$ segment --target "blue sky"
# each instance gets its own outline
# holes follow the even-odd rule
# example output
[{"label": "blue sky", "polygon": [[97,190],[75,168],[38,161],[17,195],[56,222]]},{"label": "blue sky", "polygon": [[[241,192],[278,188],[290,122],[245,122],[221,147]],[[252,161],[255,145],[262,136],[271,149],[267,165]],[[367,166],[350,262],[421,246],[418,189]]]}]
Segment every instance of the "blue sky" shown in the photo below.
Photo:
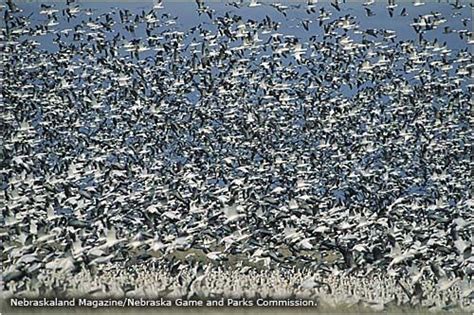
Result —
[{"label": "blue sky", "polygon": [[[330,20],[349,14],[355,17],[362,28],[387,29],[396,31],[398,40],[405,40],[416,39],[417,35],[411,25],[415,17],[433,12],[440,12],[447,21],[436,29],[425,34],[425,39],[432,40],[436,38],[442,43],[446,41],[449,47],[454,50],[466,48],[466,42],[460,39],[457,33],[444,33],[444,27],[449,26],[451,30],[467,29],[472,32],[472,21],[468,22],[468,28],[461,23],[463,19],[472,18],[472,11],[466,0],[464,8],[456,10],[446,1],[425,1],[425,5],[419,6],[413,6],[411,2],[399,1],[392,18],[388,14],[385,1],[378,1],[369,7],[376,14],[368,18],[362,1],[356,2],[352,1],[341,5],[341,12],[337,12],[331,5],[329,1],[319,1],[316,5],[317,13],[307,14],[306,9],[306,1],[285,1],[263,2],[262,6],[254,7],[244,6],[240,9],[227,5],[230,1],[207,1],[206,4],[216,11],[215,15],[224,15],[226,11],[239,15],[244,19],[261,20],[268,15],[272,20],[280,22],[281,26],[278,32],[284,34],[293,35],[304,40],[312,36],[321,36],[323,30],[318,24],[317,18],[321,7],[332,14]],[[165,1],[162,12],[166,12],[178,18],[175,28],[179,30],[185,30],[200,23],[211,23],[210,19],[206,14],[198,15],[194,1]],[[121,1],[117,2],[99,1],[82,1],[78,3],[81,8],[90,8],[96,13],[101,13],[109,11],[113,8],[125,8],[137,13],[150,10],[153,6],[153,2],[137,2]],[[53,4],[60,10],[65,7],[64,2],[53,2],[41,1],[29,3],[19,0],[18,4],[23,10],[26,15],[33,13],[33,22],[40,20],[46,20],[46,16],[39,16],[39,3]],[[289,6],[300,5],[300,8],[288,9],[286,18],[269,3],[283,3]],[[80,22],[80,16],[67,25],[63,22],[57,28],[71,27]],[[305,19],[312,20],[309,31],[304,30],[301,23]],[[47,38],[52,38],[47,36],[45,40],[40,40],[45,48],[49,47]],[[406,8],[408,16],[399,16],[402,8]],[[137,38],[145,35],[137,33]],[[80,15],[87,18],[88,16]]]}]

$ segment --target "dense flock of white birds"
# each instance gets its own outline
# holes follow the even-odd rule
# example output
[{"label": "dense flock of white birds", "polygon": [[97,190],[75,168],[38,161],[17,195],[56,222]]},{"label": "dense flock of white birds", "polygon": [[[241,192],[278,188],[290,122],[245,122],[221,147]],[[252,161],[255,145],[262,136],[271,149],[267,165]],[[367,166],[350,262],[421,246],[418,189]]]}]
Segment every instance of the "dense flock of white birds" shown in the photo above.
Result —
[{"label": "dense flock of white birds", "polygon": [[[310,1],[306,3],[230,2],[218,5],[199,0],[193,8],[198,23],[189,27],[160,2],[145,8],[110,7],[106,10],[94,10],[78,3],[36,5],[31,12],[10,0],[2,6],[3,24],[2,121],[1,176],[3,223],[1,229],[4,296],[60,295],[147,296],[151,294],[205,298],[235,294],[251,297],[301,297],[324,300],[326,304],[351,303],[381,310],[392,305],[425,307],[436,310],[472,310],[474,262],[473,247],[472,151],[472,105],[473,77],[471,4],[458,1],[436,4],[421,1],[353,4],[336,1]],[[410,25],[411,38],[390,29],[390,20]],[[381,25],[376,28],[362,26],[376,17]],[[354,7],[363,7],[363,15],[353,15]]]}]

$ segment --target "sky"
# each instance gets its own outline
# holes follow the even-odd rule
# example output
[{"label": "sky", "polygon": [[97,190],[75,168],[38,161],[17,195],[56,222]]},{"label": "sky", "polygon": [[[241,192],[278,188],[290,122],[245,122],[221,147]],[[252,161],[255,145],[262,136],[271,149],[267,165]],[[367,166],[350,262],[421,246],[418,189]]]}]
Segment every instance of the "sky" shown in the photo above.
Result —
[{"label": "sky", "polygon": [[[418,37],[411,25],[415,17],[433,12],[439,12],[448,20],[437,29],[426,34],[425,38],[433,41],[436,37],[440,43],[447,42],[448,47],[455,50],[466,48],[466,42],[460,39],[457,33],[444,34],[444,27],[449,26],[451,30],[467,29],[472,32],[472,10],[467,1],[460,1],[466,6],[461,9],[454,10],[452,5],[453,1],[427,1],[421,6],[415,6],[409,1],[398,1],[392,19],[388,14],[385,1],[377,1],[369,7],[376,14],[368,18],[362,1],[349,1],[341,6],[341,12],[337,12],[331,5],[329,1],[320,0],[316,5],[318,11],[322,8],[332,13],[331,20],[349,14],[357,19],[362,28],[386,29],[396,31],[398,40],[414,40]],[[257,7],[244,6],[239,9],[229,5],[229,1],[206,0],[206,4],[216,11],[215,15],[222,15],[226,12],[232,12],[243,17],[243,19],[262,20],[268,15],[272,20],[280,22],[281,26],[278,32],[284,34],[293,35],[303,40],[307,39],[312,36],[320,36],[323,32],[316,19],[319,13],[314,13],[310,16],[306,12],[306,1],[260,1],[261,5]],[[164,7],[162,11],[178,17],[175,27],[179,30],[186,30],[200,23],[212,23],[206,14],[199,15],[196,10],[197,6],[194,1],[175,0],[171,1],[164,0]],[[77,1],[79,7],[92,9],[96,13],[108,12],[113,8],[125,8],[133,12],[139,13],[143,10],[148,11],[154,6],[152,1],[137,2],[133,1],[89,1]],[[45,1],[21,0],[16,2],[22,9],[25,15],[32,15],[33,22],[47,19],[45,15],[39,15],[40,4],[54,4],[60,10],[65,7],[65,1]],[[288,6],[300,5],[300,8],[287,10],[286,17],[268,4],[272,3],[282,3]],[[69,26],[65,22],[57,26],[57,29],[71,27],[78,23],[81,19],[74,19]],[[52,38],[47,36],[39,40],[46,49],[51,48],[48,41]],[[305,18],[313,21],[309,26],[309,32],[303,28],[301,23]],[[407,9],[408,16],[399,15],[403,8]],[[470,18],[466,28],[461,20]],[[138,32],[137,37],[145,36]]]}]

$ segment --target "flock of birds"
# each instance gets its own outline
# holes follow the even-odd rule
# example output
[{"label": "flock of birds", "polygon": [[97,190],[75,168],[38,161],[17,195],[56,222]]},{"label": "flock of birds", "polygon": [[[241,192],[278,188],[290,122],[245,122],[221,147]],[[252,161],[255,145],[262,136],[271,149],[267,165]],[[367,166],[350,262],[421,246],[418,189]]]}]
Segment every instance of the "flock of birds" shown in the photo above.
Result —
[{"label": "flock of birds", "polygon": [[436,313],[443,311],[472,311],[472,299],[465,294],[473,288],[467,278],[454,285],[447,281],[435,284],[428,278],[417,281],[415,285],[408,279],[400,279],[389,277],[382,273],[373,273],[364,277],[352,274],[340,275],[344,271],[334,270],[328,274],[313,268],[262,269],[246,266],[240,262],[231,267],[188,261],[184,263],[174,259],[165,261],[148,261],[138,265],[126,267],[119,263],[101,265],[93,274],[87,268],[83,268],[71,277],[67,271],[59,269],[40,271],[35,282],[28,281],[11,283],[16,287],[27,287],[21,294],[8,292],[8,296],[28,298],[47,297],[88,298],[95,300],[145,299],[149,301],[175,301],[180,298],[186,301],[218,301],[224,299],[224,305],[233,305],[239,301],[247,301],[247,305],[258,306],[257,301],[281,302],[298,301],[305,307],[331,313],[346,311],[359,313],[386,311],[390,314],[404,312],[411,314],[425,311]]},{"label": "flock of birds", "polygon": [[[473,5],[457,1],[433,7],[449,7],[448,14],[429,9],[423,15],[412,15],[411,10],[422,8],[423,1],[414,1],[414,6],[389,0],[383,18],[407,21],[413,32],[411,39],[401,40],[396,31],[385,28],[364,28],[361,21],[381,15],[373,1],[364,2],[364,16],[351,15],[351,6],[340,1],[299,3],[229,2],[219,10],[200,0],[195,7],[199,23],[188,28],[160,2],[144,9],[115,8],[102,12],[69,1],[64,5],[41,4],[30,15],[11,0],[1,7],[4,23],[1,38],[3,44],[1,181],[2,197],[3,286],[9,295],[44,294],[54,287],[59,292],[96,292],[93,282],[105,293],[144,289],[150,263],[159,264],[155,274],[170,279],[161,291],[177,290],[184,295],[210,296],[214,289],[225,295],[226,279],[236,279],[234,288],[296,296],[299,289],[338,302],[351,296],[380,310],[390,303],[453,309],[472,309],[474,300],[473,207],[471,175],[473,63],[470,47],[474,42],[470,19],[462,16]],[[275,279],[268,292],[255,279]],[[455,45],[437,40],[439,33],[463,44]],[[115,291],[105,284],[104,273],[117,282]],[[246,17],[245,12],[256,12],[258,17]],[[291,18],[296,11],[305,18]]]}]

